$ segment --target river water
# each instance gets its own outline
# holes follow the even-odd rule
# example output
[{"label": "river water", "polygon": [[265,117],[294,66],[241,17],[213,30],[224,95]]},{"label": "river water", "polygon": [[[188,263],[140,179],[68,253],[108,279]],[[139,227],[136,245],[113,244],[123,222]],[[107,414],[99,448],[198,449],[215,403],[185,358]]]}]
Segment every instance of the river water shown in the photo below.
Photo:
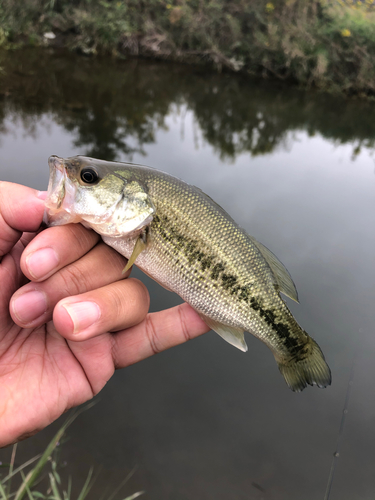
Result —
[{"label": "river water", "polygon": [[[375,271],[374,202],[375,103],[331,96],[232,75],[208,73],[199,68],[150,61],[95,59],[37,50],[0,54],[0,178],[46,190],[48,179],[48,155],[69,156],[80,154],[110,160],[131,161],[156,167],[198,186],[224,207],[241,226],[272,250],[288,268],[298,288],[300,304],[289,304],[299,323],[319,342],[334,375],[332,386],[324,390],[310,387],[300,394],[291,393],[280,375],[271,353],[262,343],[247,334],[248,354],[235,350],[212,332],[195,340],[116,373],[98,397],[98,404],[75,420],[60,454],[67,464],[62,476],[73,475],[73,488],[79,488],[92,464],[99,473],[90,498],[98,499],[106,486],[111,491],[136,466],[134,473],[116,499],[144,489],[149,500],[193,500],[315,500],[324,498],[339,437],[339,449],[328,499],[333,500],[371,499],[375,497],[375,366],[374,295]],[[159,310],[180,303],[180,298],[166,291],[135,269],[133,273],[145,281],[151,293],[151,310]],[[41,451],[64,418],[19,446],[19,462]],[[9,461],[9,450],[1,450],[0,460]],[[344,409],[345,420],[338,438]]]}]

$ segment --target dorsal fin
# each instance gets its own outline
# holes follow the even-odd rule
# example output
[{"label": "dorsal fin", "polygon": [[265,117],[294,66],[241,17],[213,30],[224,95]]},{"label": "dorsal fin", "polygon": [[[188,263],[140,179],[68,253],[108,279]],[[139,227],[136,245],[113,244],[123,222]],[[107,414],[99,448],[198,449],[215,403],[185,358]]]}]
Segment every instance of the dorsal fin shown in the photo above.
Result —
[{"label": "dorsal fin", "polygon": [[249,235],[249,237],[253,243],[259,250],[270,267],[273,273],[275,280],[275,285],[278,291],[279,291],[293,300],[298,302],[298,294],[294,283],[287,269],[273,253],[269,249],[259,242],[253,237]]},{"label": "dorsal fin", "polygon": [[227,219],[234,223],[237,227],[238,225],[234,220],[220,205],[201,189],[196,186],[191,186],[196,190],[213,206]]}]

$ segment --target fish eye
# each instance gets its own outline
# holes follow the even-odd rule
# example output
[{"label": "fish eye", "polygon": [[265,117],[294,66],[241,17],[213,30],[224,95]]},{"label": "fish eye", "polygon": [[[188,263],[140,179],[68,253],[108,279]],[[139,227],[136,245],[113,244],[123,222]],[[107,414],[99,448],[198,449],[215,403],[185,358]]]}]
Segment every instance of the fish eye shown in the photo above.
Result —
[{"label": "fish eye", "polygon": [[86,184],[93,184],[97,182],[99,178],[99,177],[96,171],[92,168],[85,168],[81,170],[80,176],[82,181]]}]

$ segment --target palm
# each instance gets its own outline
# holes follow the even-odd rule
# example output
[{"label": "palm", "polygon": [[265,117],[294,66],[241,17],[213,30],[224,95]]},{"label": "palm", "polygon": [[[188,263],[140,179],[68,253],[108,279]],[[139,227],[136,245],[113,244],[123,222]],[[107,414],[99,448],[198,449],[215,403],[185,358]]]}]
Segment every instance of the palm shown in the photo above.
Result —
[{"label": "palm", "polygon": [[[4,352],[0,359],[0,379],[2,399],[7,401],[6,412],[2,416],[4,426],[11,426],[19,435],[17,428],[23,429],[29,425],[34,419],[38,419],[42,428],[55,419],[68,408],[81,403],[92,396],[90,385],[82,368],[67,345],[63,338],[59,337],[51,322],[49,324],[30,331],[25,329],[13,328],[8,334],[16,340],[12,348]],[[41,405],[41,401],[47,403]]]},{"label": "palm", "polygon": [[[17,428],[23,429],[28,427],[28,424],[37,419],[41,428],[56,418],[68,408],[79,404],[93,396],[93,384],[97,392],[106,381],[99,373],[94,384],[88,378],[84,368],[88,352],[82,357],[82,345],[68,342],[57,332],[52,321],[36,328],[22,328],[14,323],[10,315],[8,306],[11,296],[25,281],[20,269],[19,262],[24,243],[19,242],[13,250],[4,259],[0,269],[1,295],[0,360],[0,400],[7,402],[1,416],[4,427],[12,426],[17,433]],[[90,360],[90,372],[96,363],[95,355]],[[101,343],[106,340],[100,338]]]}]

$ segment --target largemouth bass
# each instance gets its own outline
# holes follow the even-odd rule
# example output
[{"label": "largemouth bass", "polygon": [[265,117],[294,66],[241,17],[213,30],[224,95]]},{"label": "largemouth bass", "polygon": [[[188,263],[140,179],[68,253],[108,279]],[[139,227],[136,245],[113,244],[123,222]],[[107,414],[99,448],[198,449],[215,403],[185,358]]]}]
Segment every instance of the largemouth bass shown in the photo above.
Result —
[{"label": "largemouth bass", "polygon": [[147,274],[167,289],[175,292],[195,309],[208,326],[228,342],[243,351],[247,350],[243,332],[249,332],[261,340],[270,348],[289,387],[294,391],[301,391],[309,384],[324,388],[331,383],[330,370],[318,345],[298,324],[279,293],[283,293],[298,302],[296,288],[287,270],[271,251],[245,232],[221,207],[199,189],[161,171],[135,164],[110,162],[79,156],[64,159],[52,155],[49,159],[50,177],[46,202],[45,222],[50,226],[72,223],[81,223],[99,233],[104,241],[128,259],[127,269],[134,263]]}]

